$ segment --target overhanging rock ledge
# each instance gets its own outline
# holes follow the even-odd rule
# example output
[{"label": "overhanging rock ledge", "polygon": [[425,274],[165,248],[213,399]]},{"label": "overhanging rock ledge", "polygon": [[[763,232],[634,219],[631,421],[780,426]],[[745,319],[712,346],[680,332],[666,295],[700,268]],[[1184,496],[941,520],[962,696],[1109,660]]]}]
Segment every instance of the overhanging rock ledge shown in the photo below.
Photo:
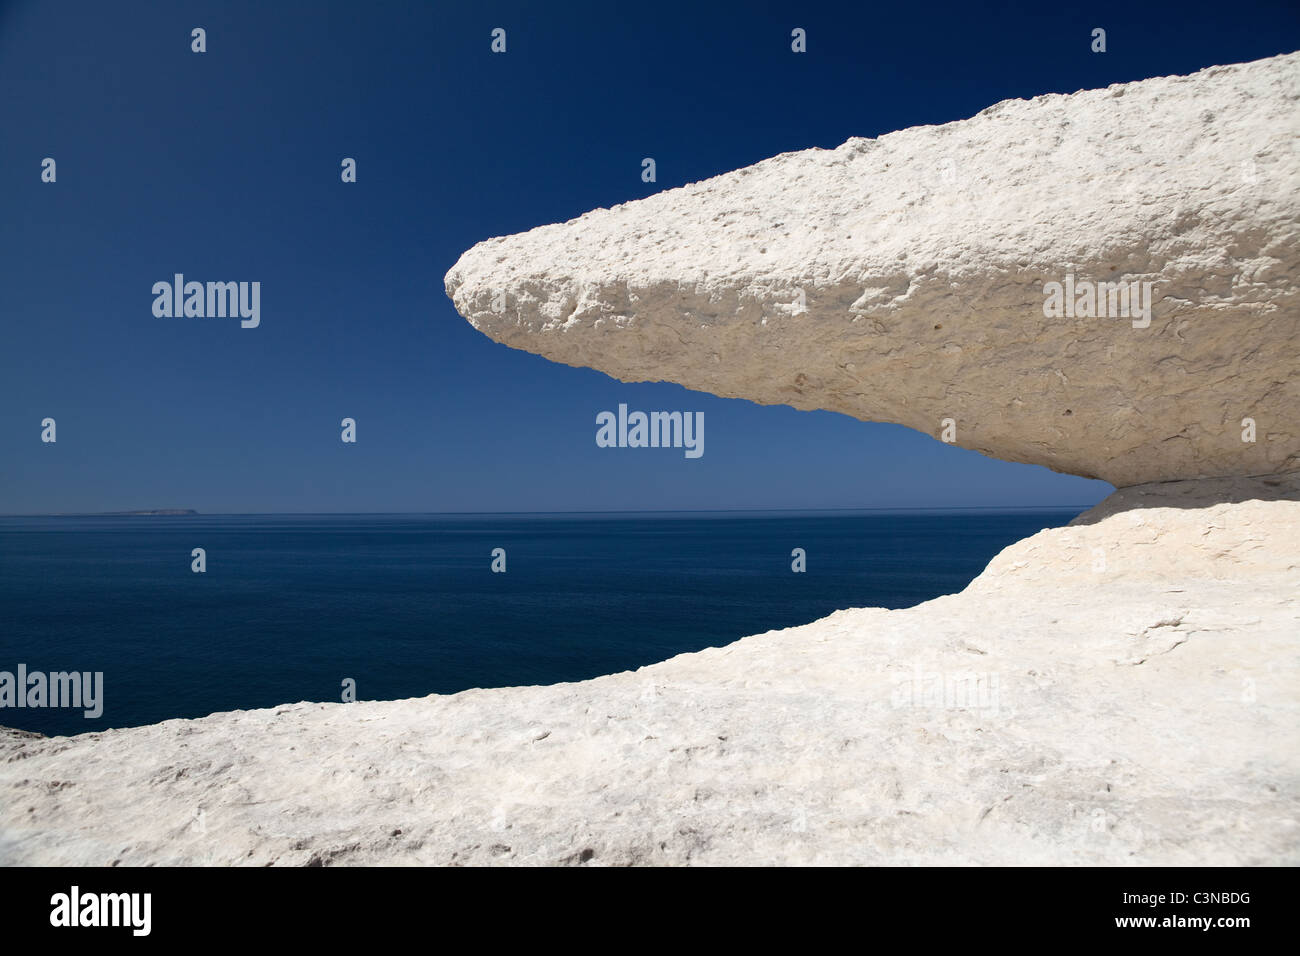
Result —
[{"label": "overhanging rock ledge", "polygon": [[[595,368],[624,381],[670,381],[718,395],[899,423],[938,437],[951,417],[957,443],[991,456],[1127,485],[1152,481],[1275,474],[1300,469],[1300,297],[1300,53],[1077,93],[1002,102],[967,120],[777,156],[747,168],[517,235],[483,241],[465,253],[446,276],[446,291],[462,315],[494,340],[567,364]],[[1101,282],[1125,283],[1093,310],[1120,310],[1120,293],[1134,292],[1131,314],[1150,293],[1150,318],[1086,316],[1086,288]],[[1045,315],[1052,282],[1076,287],[1075,315]],[[1253,421],[1256,441],[1243,441],[1244,418]]]}]

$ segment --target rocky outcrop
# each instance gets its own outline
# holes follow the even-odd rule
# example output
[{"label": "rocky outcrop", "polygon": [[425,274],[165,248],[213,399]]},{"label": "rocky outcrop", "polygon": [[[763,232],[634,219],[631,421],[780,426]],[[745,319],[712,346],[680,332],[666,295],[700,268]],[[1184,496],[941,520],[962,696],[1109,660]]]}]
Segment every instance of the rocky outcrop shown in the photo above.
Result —
[{"label": "rocky outcrop", "polygon": [[[1300,53],[1079,93],[1002,102],[967,120],[777,156],[746,169],[472,247],[446,276],[446,289],[460,312],[494,340],[568,364],[596,368],[624,381],[666,380],[720,395],[899,423],[939,437],[950,418],[957,443],[992,456],[1127,485],[1159,480],[1280,473],[1300,468],[1300,149]],[[1141,313],[1149,292],[1149,326]]]},{"label": "rocky outcrop", "polygon": [[1300,598],[1300,475],[1262,481],[1187,482],[1127,488],[1065,528],[1044,531],[1007,549],[963,592],[904,610],[857,609],[630,672],[575,684],[484,690],[405,701],[294,705],[66,738],[0,737],[0,862],[74,864],[218,863],[609,864],[667,863],[1300,864]]},{"label": "rocky outcrop", "polygon": [[[935,433],[951,417],[959,445],[1128,485],[1065,528],[1045,530],[1004,550],[966,590],[904,610],[850,609],[809,624],[583,683],[487,690],[401,701],[293,705],[65,738],[0,733],[0,864],[647,863],[1300,864],[1300,474],[1297,470],[1297,55],[1097,91],[999,104],[971,120],[778,157],[742,171],[471,249],[447,276],[448,293],[475,325],[504,343],[629,379],[668,379],[716,393],[894,421]],[[1154,282],[1151,319],[1044,316],[1044,283]],[[1256,442],[1242,441],[1243,417],[1255,420]]]}]

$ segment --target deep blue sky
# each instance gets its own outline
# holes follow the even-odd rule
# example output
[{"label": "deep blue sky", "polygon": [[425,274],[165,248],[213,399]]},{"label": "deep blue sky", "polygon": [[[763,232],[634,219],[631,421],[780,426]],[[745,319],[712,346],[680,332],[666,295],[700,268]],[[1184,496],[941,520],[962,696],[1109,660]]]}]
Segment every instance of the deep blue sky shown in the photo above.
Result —
[{"label": "deep blue sky", "polygon": [[[984,458],[903,428],[701,395],[670,385],[628,385],[493,344],[459,318],[443,293],[443,275],[469,245],[713,175],[786,151],[967,117],[1003,98],[1068,92],[1300,49],[1300,10],[1295,3],[1090,3],[1069,9],[973,4],[650,4],[338,2],[15,2],[0,5],[0,513],[191,507],[206,512],[347,511],[474,511],[971,506],[1093,503],[1110,486]],[[704,410],[707,453],[691,462],[675,451],[597,449],[594,415],[623,401],[633,408]],[[180,271],[197,280],[260,280],[263,325],[247,331],[231,320],[154,318],[151,285]],[[339,419],[357,418],[360,442],[340,443]],[[339,182],[341,157],[358,159],[358,183]],[[808,54],[789,52],[790,29],[808,30]],[[1108,53],[1089,52],[1092,27],[1108,29]],[[58,444],[40,443],[41,418],[58,420]],[[190,28],[207,29],[208,53],[190,53]],[[508,53],[492,55],[489,32],[507,28]],[[58,183],[40,183],[40,160],[57,159]],[[642,157],[658,160],[658,183],[640,182]]]}]

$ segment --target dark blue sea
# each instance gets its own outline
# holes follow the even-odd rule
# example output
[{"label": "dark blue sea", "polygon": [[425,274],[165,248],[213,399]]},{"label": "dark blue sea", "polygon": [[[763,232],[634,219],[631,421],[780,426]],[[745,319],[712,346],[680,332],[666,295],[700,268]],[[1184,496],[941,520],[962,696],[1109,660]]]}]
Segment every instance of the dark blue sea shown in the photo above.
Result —
[{"label": "dark blue sea", "polygon": [[[393,699],[487,687],[575,681],[641,666],[766,630],[810,622],[837,609],[859,606],[905,607],[964,588],[1003,547],[1046,527],[1062,526],[1083,509],[1008,511],[486,515],[377,515],[37,517],[0,517],[0,671],[103,671],[104,713],[94,720],[72,710],[1,707],[0,724],[48,734],[71,734],[304,700],[338,701],[345,677],[355,681],[358,699]],[[806,551],[807,572],[791,572],[793,548]],[[490,571],[494,548],[506,550],[506,573]],[[206,572],[191,572],[193,548],[206,550]]]}]

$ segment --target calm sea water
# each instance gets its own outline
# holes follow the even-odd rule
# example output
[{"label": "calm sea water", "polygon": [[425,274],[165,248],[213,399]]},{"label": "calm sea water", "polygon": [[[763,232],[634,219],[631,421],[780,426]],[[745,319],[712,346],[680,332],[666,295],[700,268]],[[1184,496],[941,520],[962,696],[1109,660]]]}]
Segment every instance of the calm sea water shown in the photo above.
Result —
[{"label": "calm sea water", "polygon": [[[1082,508],[1015,512],[739,513],[626,515],[370,515],[0,518],[0,671],[103,671],[104,715],[92,721],[71,710],[0,708],[0,724],[50,734],[76,733],[304,700],[339,700],[344,678],[353,678],[360,699],[394,699],[483,687],[574,681],[641,666],[773,628],[807,623],[842,607],[905,607],[963,588],[1004,546],[1046,527],[1064,525]],[[490,573],[491,551],[507,550],[507,573]],[[206,549],[207,573],[191,572],[191,549]],[[791,573],[791,550],[807,551],[807,573]]]}]

